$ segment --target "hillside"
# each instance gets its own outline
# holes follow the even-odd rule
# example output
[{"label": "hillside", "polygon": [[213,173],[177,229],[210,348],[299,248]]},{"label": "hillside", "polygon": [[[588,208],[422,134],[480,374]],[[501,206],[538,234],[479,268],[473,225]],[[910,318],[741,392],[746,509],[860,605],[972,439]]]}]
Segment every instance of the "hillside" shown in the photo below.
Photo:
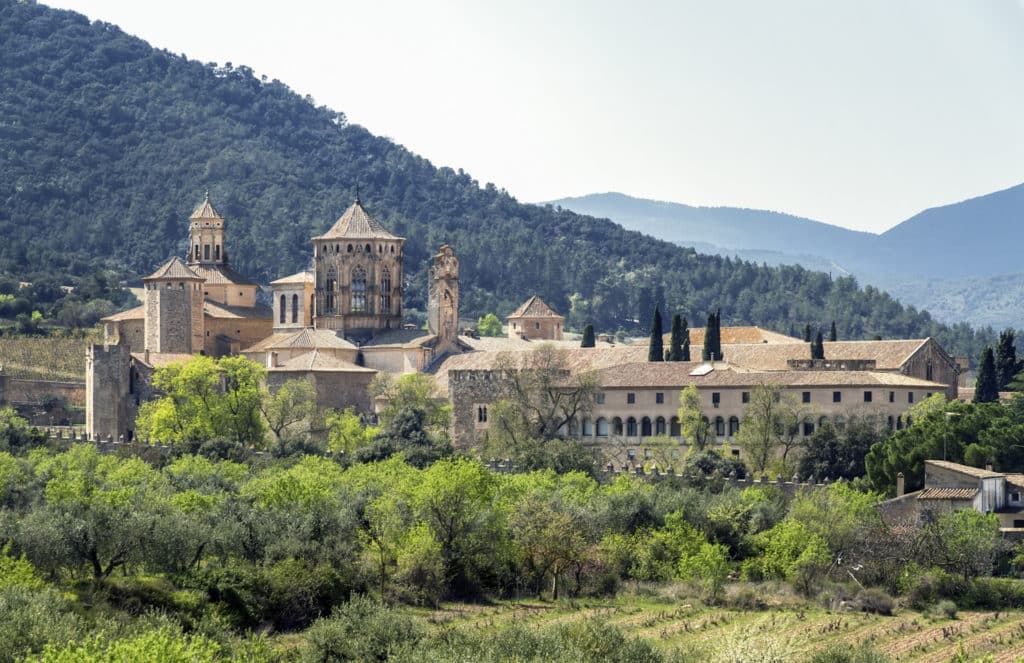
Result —
[{"label": "hillside", "polygon": [[113,26],[38,5],[0,0],[0,220],[0,271],[34,281],[45,277],[72,280],[102,265],[128,277],[140,276],[171,253],[184,254],[185,219],[207,187],[227,221],[234,266],[264,282],[308,265],[311,237],[325,230],[351,202],[358,184],[365,204],[395,233],[407,237],[406,306],[423,309],[426,258],[444,241],[455,246],[461,258],[464,316],[473,318],[491,310],[503,315],[536,292],[578,326],[590,321],[603,330],[646,328],[650,300],[698,319],[720,306],[727,324],[758,324],[785,332],[809,322],[823,326],[835,319],[844,338],[936,335],[953,352],[975,355],[984,339],[964,324],[951,328],[873,288],[859,289],[854,281],[792,267],[766,268],[737,260],[704,255],[621,228],[611,222],[553,208],[522,204],[492,183],[482,186],[464,171],[434,165],[393,142],[347,122],[344,114],[312,104],[277,81],[260,80],[248,68],[208,65],[156,49]]}]

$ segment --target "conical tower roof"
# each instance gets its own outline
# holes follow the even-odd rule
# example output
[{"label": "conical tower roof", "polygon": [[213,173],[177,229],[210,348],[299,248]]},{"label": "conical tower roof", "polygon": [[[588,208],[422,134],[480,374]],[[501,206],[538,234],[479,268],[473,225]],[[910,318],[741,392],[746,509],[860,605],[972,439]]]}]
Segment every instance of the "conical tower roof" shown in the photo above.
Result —
[{"label": "conical tower roof", "polygon": [[325,234],[312,239],[401,239],[391,233],[378,221],[367,212],[358,197],[354,202]]},{"label": "conical tower roof", "polygon": [[191,220],[200,219],[218,219],[223,220],[223,218],[215,209],[210,201],[209,191],[206,191],[204,200],[198,205],[190,216]]},{"label": "conical tower roof", "polygon": [[179,257],[175,256],[170,259],[158,268],[154,273],[143,279],[143,281],[160,280],[192,280],[203,281],[204,279],[191,270]]}]

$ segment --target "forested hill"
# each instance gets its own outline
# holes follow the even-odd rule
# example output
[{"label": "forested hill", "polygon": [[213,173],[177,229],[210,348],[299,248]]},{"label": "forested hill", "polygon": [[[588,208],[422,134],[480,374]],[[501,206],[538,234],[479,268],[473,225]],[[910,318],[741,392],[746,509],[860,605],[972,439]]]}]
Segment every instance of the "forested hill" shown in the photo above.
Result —
[{"label": "forested hill", "polygon": [[227,217],[234,266],[264,282],[308,265],[311,237],[325,230],[351,202],[358,183],[365,205],[396,233],[407,237],[407,306],[422,309],[427,258],[443,241],[452,244],[460,255],[463,311],[467,318],[491,311],[504,315],[535,291],[569,317],[570,326],[592,321],[602,330],[647,326],[647,303],[658,299],[696,320],[720,306],[727,324],[756,324],[785,331],[835,320],[845,338],[937,335],[951,351],[976,355],[980,338],[965,324],[951,329],[873,289],[859,290],[855,282],[791,267],[773,268],[708,256],[626,230],[608,221],[521,203],[491,184],[482,187],[464,172],[435,166],[398,145],[347,122],[343,114],[315,105],[277,81],[259,80],[248,68],[207,65],[156,49],[113,26],[35,4],[0,0],[0,270],[29,279],[90,273],[100,262],[133,277],[149,271],[169,254],[185,254],[186,218],[208,187],[219,211]]}]

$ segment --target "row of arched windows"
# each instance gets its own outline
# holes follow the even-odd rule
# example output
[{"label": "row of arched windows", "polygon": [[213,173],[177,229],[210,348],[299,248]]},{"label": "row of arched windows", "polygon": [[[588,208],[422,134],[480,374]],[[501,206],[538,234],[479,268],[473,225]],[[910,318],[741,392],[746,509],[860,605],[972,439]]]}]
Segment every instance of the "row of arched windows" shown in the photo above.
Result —
[{"label": "row of arched windows", "polygon": [[[362,246],[350,244],[347,244],[345,251],[347,253],[361,252],[372,253],[372,247],[369,243]],[[342,252],[341,244],[333,244],[333,252],[331,245],[327,244],[322,247],[320,255],[329,254],[333,253],[338,254]],[[395,246],[391,245],[387,251],[383,245],[378,245],[378,254],[389,253],[395,255]]]}]

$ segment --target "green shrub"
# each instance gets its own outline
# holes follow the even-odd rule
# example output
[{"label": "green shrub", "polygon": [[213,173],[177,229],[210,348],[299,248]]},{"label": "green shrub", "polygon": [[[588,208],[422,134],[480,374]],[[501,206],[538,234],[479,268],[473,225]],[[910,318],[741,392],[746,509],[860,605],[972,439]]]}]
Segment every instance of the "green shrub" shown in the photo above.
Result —
[{"label": "green shrub", "polygon": [[11,663],[31,654],[40,653],[47,644],[61,646],[81,636],[83,630],[79,620],[72,612],[68,601],[53,589],[35,589],[18,586],[13,586],[0,591],[0,659],[0,663]]},{"label": "green shrub", "polygon": [[936,568],[925,569],[915,564],[908,564],[898,580],[897,585],[900,592],[906,599],[909,606],[918,610],[925,610],[939,600],[945,598],[956,598],[964,595],[968,591],[968,586],[961,578],[951,575],[942,569]]},{"label": "green shrub", "polygon": [[940,615],[948,619],[955,619],[957,616],[957,607],[956,603],[947,599],[938,602],[935,607],[935,612]]},{"label": "green shrub", "polygon": [[382,605],[368,597],[353,596],[349,601],[336,607],[330,617],[318,619],[306,632],[306,642],[299,660],[304,662],[351,661],[384,661],[394,658],[396,654],[407,652],[418,643],[423,636],[421,628],[406,614]]},{"label": "green shrub", "polygon": [[961,606],[995,610],[1024,608],[1024,580],[1012,578],[1002,578],[982,577],[973,579],[966,591],[962,593]]},{"label": "green shrub", "polygon": [[894,600],[883,590],[876,588],[869,588],[859,591],[853,602],[861,611],[883,615],[891,615],[895,606]]},{"label": "green shrub", "polygon": [[889,663],[892,659],[884,653],[876,651],[866,643],[852,649],[849,645],[833,645],[824,650],[817,652],[809,659],[808,663]]}]

